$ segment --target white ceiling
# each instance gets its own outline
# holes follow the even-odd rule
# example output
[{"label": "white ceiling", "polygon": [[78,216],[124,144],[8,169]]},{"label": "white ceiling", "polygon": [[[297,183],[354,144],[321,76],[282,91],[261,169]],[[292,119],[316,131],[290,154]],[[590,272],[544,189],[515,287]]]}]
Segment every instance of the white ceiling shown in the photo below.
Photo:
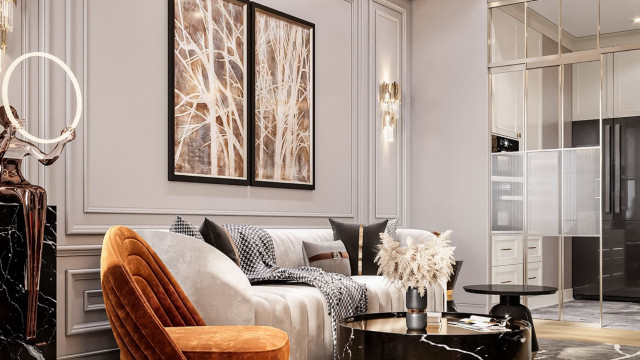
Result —
[{"label": "white ceiling", "polygon": [[[575,37],[581,37],[595,35],[597,31],[597,22],[598,0],[563,0],[563,20],[562,18],[563,29]],[[603,34],[632,30],[640,30],[640,24],[634,24],[634,18],[640,18],[640,0],[602,0],[601,8],[601,26]],[[529,7],[555,24],[558,24],[559,0],[538,0],[528,3]]]}]

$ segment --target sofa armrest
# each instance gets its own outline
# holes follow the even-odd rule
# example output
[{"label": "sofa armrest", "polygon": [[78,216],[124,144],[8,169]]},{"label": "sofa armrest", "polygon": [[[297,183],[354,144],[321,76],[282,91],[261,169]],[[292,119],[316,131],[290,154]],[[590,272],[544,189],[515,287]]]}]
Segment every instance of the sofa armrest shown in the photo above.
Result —
[{"label": "sofa armrest", "polygon": [[139,231],[140,236],[152,247],[180,285],[207,325],[255,325],[255,319],[254,302],[250,282],[238,266],[224,254],[209,244],[194,238],[179,234],[161,231]]}]

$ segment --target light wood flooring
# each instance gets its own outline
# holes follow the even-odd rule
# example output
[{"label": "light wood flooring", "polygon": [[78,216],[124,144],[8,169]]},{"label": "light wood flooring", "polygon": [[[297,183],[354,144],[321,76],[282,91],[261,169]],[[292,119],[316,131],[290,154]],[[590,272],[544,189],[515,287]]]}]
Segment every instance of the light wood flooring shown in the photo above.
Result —
[{"label": "light wood flooring", "polygon": [[544,338],[584,342],[606,343],[633,346],[640,346],[640,331],[602,328],[594,324],[588,324],[573,322],[534,319],[535,328],[537,337]]}]

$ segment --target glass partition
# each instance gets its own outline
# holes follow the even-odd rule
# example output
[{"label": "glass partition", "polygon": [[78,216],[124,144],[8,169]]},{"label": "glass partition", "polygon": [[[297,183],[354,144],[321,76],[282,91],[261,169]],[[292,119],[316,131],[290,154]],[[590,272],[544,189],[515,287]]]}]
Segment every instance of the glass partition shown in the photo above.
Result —
[{"label": "glass partition", "polygon": [[527,57],[532,58],[541,56],[554,55],[559,53],[559,16],[560,0],[539,0],[537,1],[528,3],[527,12]]},{"label": "glass partition", "polygon": [[[640,82],[640,1],[618,0],[537,0],[502,6],[498,3],[490,3],[490,22],[489,48],[491,129],[494,147],[491,161],[492,249],[498,249],[492,255],[492,281],[554,286],[559,289],[557,296],[530,297],[525,300],[535,318],[539,318],[598,323],[606,327],[630,327],[621,311],[631,303],[640,303],[640,208]],[[509,146],[494,146],[501,141]]]},{"label": "glass partition", "polygon": [[490,55],[490,62],[499,62],[516,60],[525,58],[525,30],[524,25],[525,3],[511,5],[493,8],[490,12],[491,16]]},{"label": "glass partition", "polygon": [[562,0],[562,52],[566,53],[578,51],[596,49],[597,47],[598,23],[599,4],[598,0]]},{"label": "glass partition", "polygon": [[491,104],[492,124],[492,133],[515,139],[520,138],[522,134],[524,125],[524,71],[514,71],[494,74],[491,75],[491,94],[492,100]]},{"label": "glass partition", "polygon": [[527,125],[526,150],[536,150],[557,149],[561,147],[560,80],[560,66],[549,67],[527,70]]}]

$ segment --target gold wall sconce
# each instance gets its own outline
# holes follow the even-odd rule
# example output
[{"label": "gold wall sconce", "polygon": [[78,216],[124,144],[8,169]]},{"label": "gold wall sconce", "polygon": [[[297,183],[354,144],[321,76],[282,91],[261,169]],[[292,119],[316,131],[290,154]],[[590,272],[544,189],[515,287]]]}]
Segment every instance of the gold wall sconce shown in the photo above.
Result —
[{"label": "gold wall sconce", "polygon": [[3,53],[6,52],[8,33],[13,32],[13,21],[14,9],[17,5],[17,0],[0,0],[0,47]]},{"label": "gold wall sconce", "polygon": [[395,129],[397,125],[399,110],[399,103],[401,99],[401,89],[399,84],[395,82],[391,83],[383,82],[380,86],[379,96],[382,109],[382,131],[385,142],[393,142],[395,137]]}]

